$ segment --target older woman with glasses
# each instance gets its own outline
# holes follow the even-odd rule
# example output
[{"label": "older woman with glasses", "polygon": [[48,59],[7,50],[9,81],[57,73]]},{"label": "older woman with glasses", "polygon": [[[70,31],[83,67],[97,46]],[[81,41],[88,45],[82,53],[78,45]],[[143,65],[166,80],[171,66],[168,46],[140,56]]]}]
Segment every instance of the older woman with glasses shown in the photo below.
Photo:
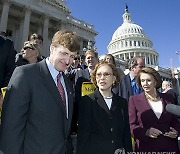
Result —
[{"label": "older woman with glasses", "polygon": [[77,154],[112,154],[121,152],[125,151],[128,152],[132,151],[130,132],[129,124],[128,113],[127,101],[121,97],[117,95],[112,92],[112,88],[118,84],[119,78],[117,70],[113,64],[104,61],[97,64],[95,68],[91,74],[91,81],[98,89],[92,94],[82,97],[80,104],[79,113],[78,129],[77,146]]}]

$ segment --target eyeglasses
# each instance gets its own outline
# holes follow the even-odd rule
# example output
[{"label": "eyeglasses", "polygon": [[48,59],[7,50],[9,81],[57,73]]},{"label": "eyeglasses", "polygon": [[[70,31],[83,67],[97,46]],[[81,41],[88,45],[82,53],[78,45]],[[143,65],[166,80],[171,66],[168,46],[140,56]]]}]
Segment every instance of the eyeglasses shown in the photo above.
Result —
[{"label": "eyeglasses", "polygon": [[28,49],[35,50],[34,48],[27,46],[22,49],[26,50]]},{"label": "eyeglasses", "polygon": [[106,72],[102,73],[98,73],[96,74],[96,78],[101,78],[102,76],[102,75],[106,78],[110,77],[110,76],[114,74],[111,73]]}]

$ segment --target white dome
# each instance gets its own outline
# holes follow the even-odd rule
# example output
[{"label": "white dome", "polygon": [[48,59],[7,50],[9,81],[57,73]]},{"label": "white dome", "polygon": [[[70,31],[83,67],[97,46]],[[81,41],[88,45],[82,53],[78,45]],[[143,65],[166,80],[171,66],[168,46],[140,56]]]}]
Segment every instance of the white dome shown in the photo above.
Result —
[{"label": "white dome", "polygon": [[131,21],[131,15],[128,11],[128,7],[126,6],[125,12],[122,17],[123,17],[123,24],[119,27],[117,29],[112,36],[112,39],[107,47],[108,51],[108,53],[112,54],[115,57],[120,60],[124,60],[125,61],[132,58],[136,56],[141,56],[145,58],[145,63],[150,66],[155,65],[155,66],[158,65],[158,54],[153,48],[153,44],[151,40],[146,36],[142,27],[136,24]]},{"label": "white dome", "polygon": [[119,37],[125,35],[130,34],[136,34],[145,35],[144,30],[143,32],[143,28],[138,25],[131,22],[126,22],[122,24],[114,33],[112,37],[112,40],[115,40],[121,38]]}]

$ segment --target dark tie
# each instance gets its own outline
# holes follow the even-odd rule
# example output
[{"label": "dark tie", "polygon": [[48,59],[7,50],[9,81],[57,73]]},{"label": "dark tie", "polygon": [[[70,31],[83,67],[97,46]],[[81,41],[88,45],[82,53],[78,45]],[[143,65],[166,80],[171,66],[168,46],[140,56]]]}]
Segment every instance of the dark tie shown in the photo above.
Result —
[{"label": "dark tie", "polygon": [[65,107],[65,111],[66,109],[66,101],[65,92],[60,79],[61,75],[60,72],[57,76],[57,84],[58,90],[62,99],[63,103]]}]

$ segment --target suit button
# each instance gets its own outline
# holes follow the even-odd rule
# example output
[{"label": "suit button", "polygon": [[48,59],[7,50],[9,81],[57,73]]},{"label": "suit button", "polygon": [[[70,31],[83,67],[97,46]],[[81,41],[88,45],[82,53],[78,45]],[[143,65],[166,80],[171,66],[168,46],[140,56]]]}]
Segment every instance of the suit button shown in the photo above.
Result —
[{"label": "suit button", "polygon": [[111,128],[111,133],[113,130],[113,128]]},{"label": "suit button", "polygon": [[114,140],[112,140],[112,144],[114,144]]}]

